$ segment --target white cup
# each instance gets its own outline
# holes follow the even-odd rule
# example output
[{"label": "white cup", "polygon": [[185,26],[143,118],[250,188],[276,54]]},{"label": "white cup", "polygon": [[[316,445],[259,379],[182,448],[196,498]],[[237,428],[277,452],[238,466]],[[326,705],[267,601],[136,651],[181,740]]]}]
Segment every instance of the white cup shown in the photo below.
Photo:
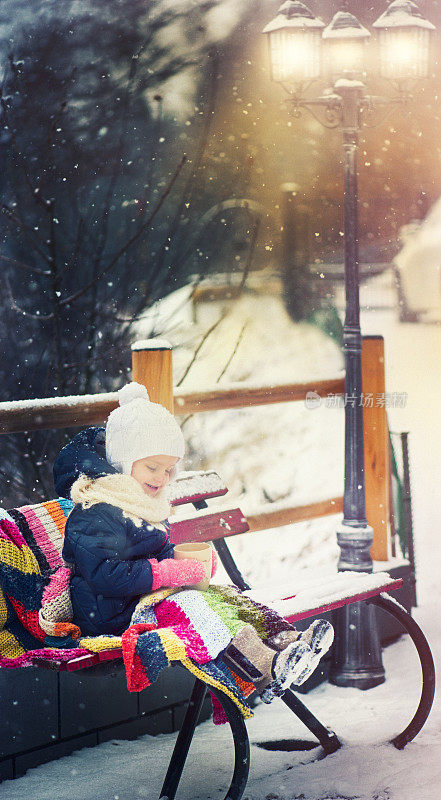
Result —
[{"label": "white cup", "polygon": [[209,543],[187,543],[174,546],[174,558],[179,560],[186,559],[195,559],[204,564],[206,577],[197,584],[187,587],[201,591],[206,591],[209,586],[212,568],[212,549]]}]

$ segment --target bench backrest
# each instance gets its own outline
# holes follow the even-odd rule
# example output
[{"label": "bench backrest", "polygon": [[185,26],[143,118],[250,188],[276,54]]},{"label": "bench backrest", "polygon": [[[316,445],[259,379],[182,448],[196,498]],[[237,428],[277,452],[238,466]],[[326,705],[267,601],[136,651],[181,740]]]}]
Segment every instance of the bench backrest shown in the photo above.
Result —
[{"label": "bench backrest", "polygon": [[[73,501],[67,499],[59,498],[46,502],[14,508],[8,511],[37,561],[42,574],[53,572],[63,565],[62,552],[64,531],[67,518],[74,505]],[[248,527],[240,511],[236,509],[222,514],[211,515],[211,519],[203,518],[197,526],[191,521],[183,521],[172,524],[172,540],[176,543],[183,541],[205,540],[201,537],[202,528],[208,540],[230,533],[246,531]],[[206,499],[223,495],[228,491],[215,471],[181,473],[176,481],[171,486],[171,505],[176,506],[188,503],[205,503]],[[232,518],[238,522],[242,519],[241,530],[237,530]]]}]

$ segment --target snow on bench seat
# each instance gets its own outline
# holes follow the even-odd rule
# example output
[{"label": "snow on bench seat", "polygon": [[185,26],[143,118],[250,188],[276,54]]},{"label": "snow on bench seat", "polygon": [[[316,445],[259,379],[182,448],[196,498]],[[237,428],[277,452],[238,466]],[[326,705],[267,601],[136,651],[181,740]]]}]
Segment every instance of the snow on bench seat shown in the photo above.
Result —
[{"label": "snow on bench seat", "polygon": [[226,494],[228,490],[219,475],[213,470],[207,471],[189,471],[180,473],[175,480],[170,483],[170,499],[171,505],[176,506]]},{"label": "snow on bench seat", "polygon": [[311,578],[303,585],[293,586],[294,581],[288,584],[259,589],[248,590],[244,594],[261,603],[272,607],[287,620],[292,621],[299,620],[344,606],[349,603],[375,596],[384,591],[391,591],[400,587],[403,579],[393,579],[386,573],[358,573],[347,571],[328,575],[323,575],[318,579]]},{"label": "snow on bench seat", "polygon": [[[343,606],[353,602],[375,596],[384,591],[398,588],[402,583],[402,579],[394,580],[386,573],[364,573],[342,572],[323,576],[318,580],[311,580],[301,588],[295,596],[286,596],[293,591],[291,585],[280,586],[277,598],[275,585],[271,589],[249,590],[243,594],[277,610],[284,618],[293,623]],[[35,657],[34,664],[62,671],[75,671],[110,660],[120,659],[123,653],[119,647],[75,657],[65,663],[54,658],[52,662]]]}]

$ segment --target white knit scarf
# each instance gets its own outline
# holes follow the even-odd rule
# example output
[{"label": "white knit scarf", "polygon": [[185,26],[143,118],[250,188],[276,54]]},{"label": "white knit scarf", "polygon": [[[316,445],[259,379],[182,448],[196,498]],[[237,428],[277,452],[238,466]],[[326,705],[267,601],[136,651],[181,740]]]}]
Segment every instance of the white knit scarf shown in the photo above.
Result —
[{"label": "white knit scarf", "polygon": [[159,524],[168,517],[171,510],[166,490],[162,490],[157,496],[151,497],[146,494],[139,483],[131,476],[117,473],[94,479],[81,475],[73,484],[71,490],[71,498],[75,503],[80,504],[86,509],[98,503],[106,503],[121,509],[124,517],[131,519],[137,527],[141,527],[143,521],[153,523],[162,530],[166,530],[165,525]]}]

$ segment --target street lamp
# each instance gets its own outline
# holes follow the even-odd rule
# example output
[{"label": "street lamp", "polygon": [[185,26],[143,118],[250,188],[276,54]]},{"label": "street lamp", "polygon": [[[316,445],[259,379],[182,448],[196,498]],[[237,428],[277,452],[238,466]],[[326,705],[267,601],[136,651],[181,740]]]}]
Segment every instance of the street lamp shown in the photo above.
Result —
[{"label": "street lamp", "polygon": [[429,71],[430,37],[435,28],[432,23],[425,19],[416,5],[409,0],[395,0],[372,26],[378,30],[380,51],[380,71],[382,76],[396,81],[428,77]]},{"label": "street lamp", "polygon": [[288,0],[282,4],[276,17],[265,27],[264,32],[268,34],[269,53],[272,79],[278,82],[303,85],[305,81],[313,80],[319,77],[321,73],[321,30],[325,27],[324,23],[300,2]]},{"label": "street lamp", "polygon": [[[338,128],[342,131],[344,160],[345,317],[343,346],[345,361],[345,460],[343,519],[337,530],[337,539],[340,549],[339,570],[373,571],[370,551],[373,541],[373,531],[366,518],[365,497],[359,289],[357,157],[358,134],[362,126],[370,126],[378,109],[386,111],[409,100],[409,80],[427,77],[429,69],[429,51],[430,35],[434,28],[411,0],[395,0],[372,26],[378,34],[379,54],[377,60],[380,75],[392,81],[399,93],[394,98],[374,97],[367,94],[363,80],[366,74],[365,49],[371,34],[347,9],[337,12],[327,27],[302,2],[287,0],[280,8],[276,17],[263,29],[268,38],[273,79],[281,83],[288,93],[296,117],[304,107],[326,128]],[[373,607],[360,603],[345,607],[336,621],[336,633],[331,680],[339,685],[369,688],[385,681]],[[332,88],[317,97],[305,97],[306,87],[314,80],[324,76],[331,80]]]},{"label": "street lamp", "polygon": [[366,45],[371,34],[354,16],[346,11],[338,11],[324,31],[322,35],[325,53],[325,63],[330,78],[335,80],[344,76],[348,77],[363,76],[365,68],[365,55]]}]

